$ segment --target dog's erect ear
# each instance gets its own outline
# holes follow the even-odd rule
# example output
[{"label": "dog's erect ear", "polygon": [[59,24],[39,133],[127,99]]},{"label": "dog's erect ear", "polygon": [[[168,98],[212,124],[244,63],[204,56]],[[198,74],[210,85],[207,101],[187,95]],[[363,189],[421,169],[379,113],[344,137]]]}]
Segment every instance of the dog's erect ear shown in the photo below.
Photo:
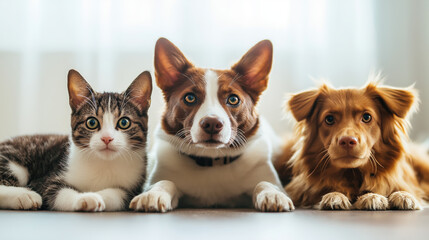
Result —
[{"label": "dog's erect ear", "polygon": [[132,102],[137,105],[139,111],[143,111],[148,109],[150,105],[151,101],[152,85],[152,79],[150,73],[147,71],[145,71],[139,75],[132,83],[124,93],[127,98]]},{"label": "dog's erect ear", "polygon": [[313,112],[316,102],[320,94],[320,90],[318,89],[314,89],[316,90],[311,90],[302,92],[297,94],[293,94],[290,98],[288,102],[288,106],[290,112],[291,111],[295,119],[299,122],[311,116]]},{"label": "dog's erect ear", "polygon": [[189,68],[193,66],[186,58],[180,50],[172,43],[168,40],[164,38],[159,38],[156,43],[155,48],[155,57],[154,61],[155,69],[155,74],[157,85],[163,90],[173,87],[179,78],[181,74],[185,72]]},{"label": "dog's erect ear", "polygon": [[91,87],[87,82],[81,75],[80,73],[75,70],[71,69],[68,73],[68,82],[69,102],[70,106],[73,112],[84,102],[88,100],[92,100],[92,99],[94,92]]},{"label": "dog's erect ear", "polygon": [[268,80],[268,76],[270,72],[272,64],[273,50],[272,43],[268,40],[263,40],[254,46],[243,56],[239,62],[232,66],[232,70],[240,75],[238,81],[242,83],[243,87],[247,90],[257,95],[261,93],[267,88]]},{"label": "dog's erect ear", "polygon": [[397,116],[401,118],[406,118],[411,109],[417,109],[418,100],[417,91],[412,87],[405,89],[388,87],[384,86],[379,87],[375,84],[371,83],[366,86],[367,93],[371,94],[373,98],[379,99],[384,106],[386,107],[388,111]]}]

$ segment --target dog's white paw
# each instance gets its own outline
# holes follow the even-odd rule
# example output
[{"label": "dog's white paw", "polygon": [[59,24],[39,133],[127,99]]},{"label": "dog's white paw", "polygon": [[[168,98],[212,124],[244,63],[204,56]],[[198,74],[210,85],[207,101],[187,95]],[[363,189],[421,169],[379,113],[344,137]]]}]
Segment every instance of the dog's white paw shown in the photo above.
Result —
[{"label": "dog's white paw", "polygon": [[346,210],[351,209],[352,205],[349,200],[344,194],[337,192],[330,192],[332,193],[325,194],[319,204],[319,208],[323,210]]},{"label": "dog's white paw", "polygon": [[262,191],[256,196],[254,204],[256,209],[265,212],[278,212],[291,211],[295,209],[292,200],[284,193],[276,190],[268,189],[270,190],[266,190]]},{"label": "dog's white paw", "polygon": [[354,207],[359,210],[384,210],[388,209],[389,205],[389,203],[387,198],[379,194],[373,193],[368,193],[358,197],[357,201],[354,203]]},{"label": "dog's white paw", "polygon": [[405,210],[418,210],[422,209],[422,207],[419,202],[414,196],[407,192],[403,191],[398,191],[391,194],[388,199],[390,208],[392,209]]},{"label": "dog's white paw", "polygon": [[164,191],[155,190],[151,190],[149,191],[141,194],[135,197],[134,197],[129,206],[129,208],[135,210],[135,211],[156,212],[161,212],[163,213],[172,210],[172,198],[170,194]]},{"label": "dog's white paw", "polygon": [[73,205],[74,212],[75,211],[98,212],[104,211],[106,206],[105,205],[104,201],[100,195],[96,193],[88,192],[90,193],[83,193],[78,196]]}]

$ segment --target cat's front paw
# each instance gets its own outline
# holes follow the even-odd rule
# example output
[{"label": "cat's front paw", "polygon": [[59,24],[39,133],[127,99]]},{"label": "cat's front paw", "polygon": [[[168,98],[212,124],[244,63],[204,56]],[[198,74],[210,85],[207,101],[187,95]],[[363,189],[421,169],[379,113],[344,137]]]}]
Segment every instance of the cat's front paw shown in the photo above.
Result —
[{"label": "cat's front paw", "polygon": [[422,209],[422,207],[419,202],[414,196],[407,192],[403,191],[398,191],[391,194],[388,199],[389,203],[391,209],[406,210],[418,210]]},{"label": "cat's front paw", "polygon": [[359,210],[384,210],[388,209],[389,205],[388,199],[386,197],[379,194],[373,193],[368,193],[358,197],[357,201],[354,203],[354,207]]},{"label": "cat's front paw", "polygon": [[294,210],[294,206],[292,200],[284,193],[277,190],[272,189],[268,189],[261,192],[256,196],[254,204],[255,208],[256,209],[265,212],[279,212],[290,211]]},{"label": "cat's front paw", "polygon": [[135,197],[134,197],[129,206],[129,208],[135,210],[135,211],[156,212],[161,212],[163,213],[172,210],[172,198],[170,194],[164,191],[153,190],[149,190],[149,191],[141,194]]},{"label": "cat's front paw", "polygon": [[339,192],[330,192],[332,193],[325,194],[319,204],[319,209],[326,210],[347,210],[351,208],[352,206],[348,198],[343,194]]},{"label": "cat's front paw", "polygon": [[104,201],[100,195],[96,193],[83,193],[78,196],[78,197],[74,203],[73,207],[74,211],[96,212],[104,211],[105,209],[105,205]]},{"label": "cat's front paw", "polygon": [[16,193],[15,197],[11,199],[10,209],[23,210],[35,210],[39,209],[42,205],[42,197],[37,193],[33,191],[27,189],[23,189],[23,190]]}]

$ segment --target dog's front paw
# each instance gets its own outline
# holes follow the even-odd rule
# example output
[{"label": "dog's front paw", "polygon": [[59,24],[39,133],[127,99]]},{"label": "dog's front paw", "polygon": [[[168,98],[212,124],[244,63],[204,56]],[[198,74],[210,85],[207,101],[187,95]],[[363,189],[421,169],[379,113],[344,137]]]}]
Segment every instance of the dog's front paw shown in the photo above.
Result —
[{"label": "dog's front paw", "polygon": [[292,201],[287,195],[282,192],[275,190],[273,190],[269,189],[271,190],[266,190],[259,193],[256,197],[254,204],[256,209],[265,212],[279,212],[290,211],[294,210],[294,206]]},{"label": "dog's front paw", "polygon": [[105,205],[104,201],[100,195],[96,193],[94,193],[88,192],[90,193],[84,193],[79,195],[77,199],[75,201],[73,207],[74,211],[99,212],[104,211],[105,209]]},{"label": "dog's front paw", "polygon": [[418,210],[422,209],[422,207],[419,202],[414,196],[407,192],[403,191],[398,191],[391,194],[388,199],[390,208],[392,209],[405,210]]},{"label": "dog's front paw", "polygon": [[172,210],[172,198],[170,194],[164,191],[157,191],[151,190],[149,191],[141,194],[135,197],[134,197],[129,206],[129,208],[135,210],[135,211],[156,212],[161,212],[163,213]]},{"label": "dog's front paw", "polygon": [[368,193],[358,197],[357,201],[355,202],[354,207],[359,210],[384,210],[388,209],[389,205],[388,200],[387,198],[379,194],[373,193]]},{"label": "dog's front paw", "polygon": [[330,192],[332,193],[325,194],[319,204],[319,208],[323,210],[346,210],[351,209],[352,205],[349,200],[344,194],[337,192]]}]

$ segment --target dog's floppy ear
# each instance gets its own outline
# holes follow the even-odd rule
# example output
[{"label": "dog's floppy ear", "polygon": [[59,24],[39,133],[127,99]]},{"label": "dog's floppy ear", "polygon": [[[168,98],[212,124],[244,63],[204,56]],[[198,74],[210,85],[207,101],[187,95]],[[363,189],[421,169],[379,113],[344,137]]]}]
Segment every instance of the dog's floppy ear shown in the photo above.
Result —
[{"label": "dog's floppy ear", "polygon": [[159,38],[156,43],[155,48],[155,57],[154,62],[155,70],[155,74],[157,85],[163,90],[173,87],[179,78],[181,74],[185,72],[189,68],[193,66],[186,58],[183,54],[175,45],[165,38]]},{"label": "dog's floppy ear", "polygon": [[273,50],[272,43],[268,40],[263,40],[258,43],[254,46],[241,58],[239,62],[232,66],[232,70],[239,74],[238,82],[242,83],[243,88],[252,93],[257,97],[267,88],[268,80],[268,76],[270,72],[272,64]]},{"label": "dog's floppy ear", "polygon": [[299,122],[305,119],[311,115],[314,109],[314,107],[318,98],[320,94],[319,88],[314,90],[312,90],[301,92],[302,93],[293,94],[290,98],[288,102],[288,108],[292,113],[295,119]]},{"label": "dog's floppy ear", "polygon": [[401,118],[406,118],[411,109],[417,109],[418,100],[417,91],[411,87],[406,89],[396,88],[384,86],[378,87],[375,83],[370,83],[365,87],[368,93],[372,94],[373,98],[379,99],[381,101],[382,105],[386,107],[388,111],[397,116]]}]

